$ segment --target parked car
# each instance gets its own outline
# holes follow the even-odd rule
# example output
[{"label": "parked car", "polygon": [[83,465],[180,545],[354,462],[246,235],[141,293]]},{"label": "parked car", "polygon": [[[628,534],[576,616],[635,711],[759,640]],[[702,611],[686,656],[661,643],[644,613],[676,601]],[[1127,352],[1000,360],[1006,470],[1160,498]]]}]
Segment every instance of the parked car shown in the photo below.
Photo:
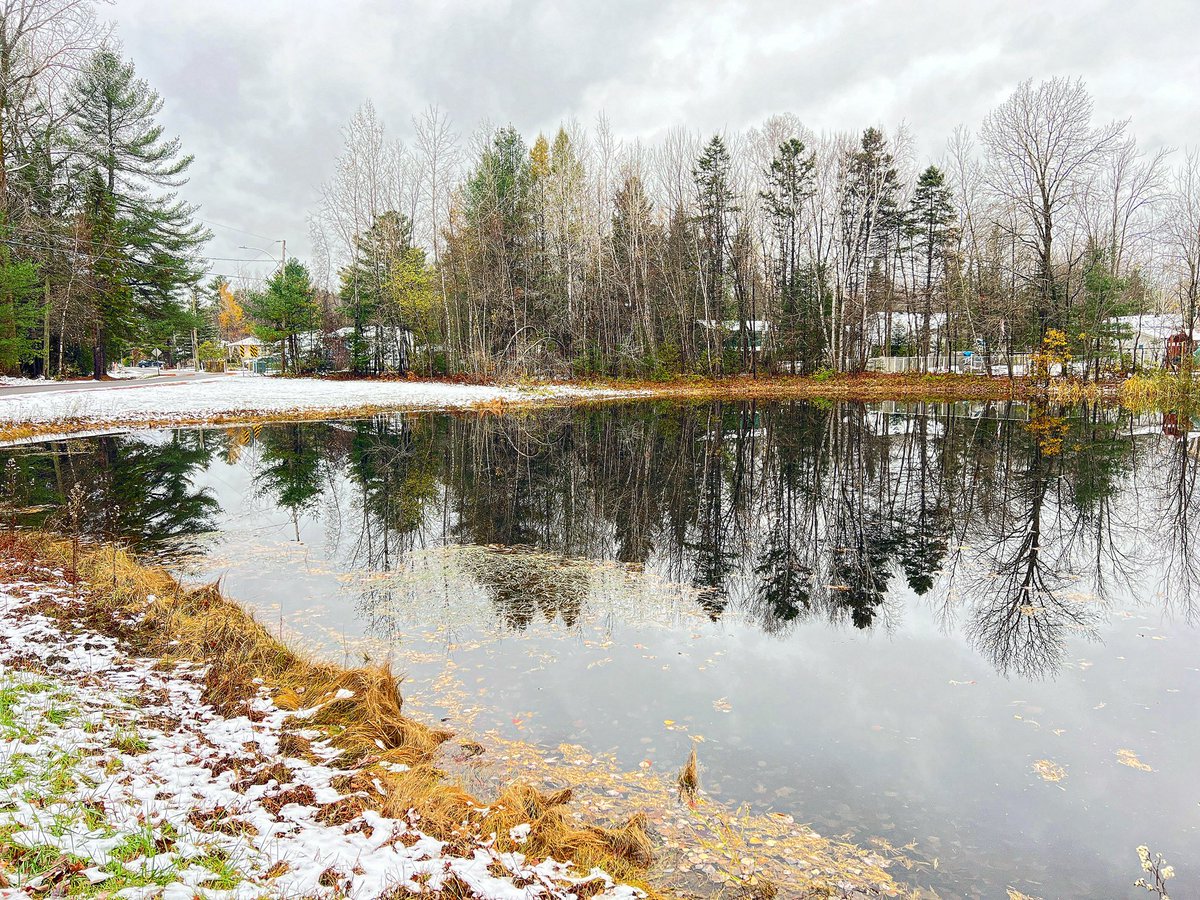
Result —
[{"label": "parked car", "polygon": [[148,359],[138,362],[137,366],[140,368],[151,368],[149,367],[160,368],[165,364],[160,360],[152,359]]}]

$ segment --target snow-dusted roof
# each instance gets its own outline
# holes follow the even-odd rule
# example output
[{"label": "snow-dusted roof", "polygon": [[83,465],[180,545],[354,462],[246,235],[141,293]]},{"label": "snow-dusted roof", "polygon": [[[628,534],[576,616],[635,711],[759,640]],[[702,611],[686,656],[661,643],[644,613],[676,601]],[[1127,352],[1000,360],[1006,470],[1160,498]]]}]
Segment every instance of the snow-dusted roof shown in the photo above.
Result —
[{"label": "snow-dusted roof", "polygon": [[[1165,339],[1171,336],[1185,331],[1181,317],[1177,314],[1142,314],[1138,315],[1113,317],[1107,320],[1109,324],[1127,326],[1134,336],[1138,336]],[[1193,330],[1192,336],[1194,340],[1200,336],[1200,328]]]},{"label": "snow-dusted roof", "polygon": [[[730,331],[736,332],[740,330],[741,324],[739,320],[708,320],[698,319],[697,322],[700,326],[708,328],[719,328]],[[747,320],[746,324],[750,330],[754,331],[765,332],[769,331],[771,325],[769,321],[765,320]]]},{"label": "snow-dusted roof", "polygon": [[[924,318],[922,313],[911,313],[904,311],[894,311],[890,314],[891,320],[891,336],[896,339],[903,339],[911,334],[920,334],[923,327]],[[884,336],[887,332],[887,320],[889,313],[882,312],[875,315],[875,334],[880,337]],[[935,332],[942,328],[946,319],[945,312],[930,312],[929,324],[930,330]]]}]

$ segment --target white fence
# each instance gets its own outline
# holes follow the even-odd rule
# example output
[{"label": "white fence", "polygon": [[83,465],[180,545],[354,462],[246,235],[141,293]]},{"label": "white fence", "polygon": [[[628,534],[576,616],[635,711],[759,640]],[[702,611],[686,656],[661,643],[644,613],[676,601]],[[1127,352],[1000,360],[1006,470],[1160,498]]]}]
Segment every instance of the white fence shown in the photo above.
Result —
[{"label": "white fence", "polygon": [[[959,351],[948,354],[939,354],[926,357],[914,356],[891,356],[870,358],[867,362],[867,371],[892,374],[926,372],[935,373],[988,374],[988,360],[978,352]],[[1007,375],[1009,371],[1009,357],[994,354],[990,359],[991,375]],[[1029,354],[1021,353],[1011,355],[1012,370],[1014,375],[1023,375],[1028,371]]]}]

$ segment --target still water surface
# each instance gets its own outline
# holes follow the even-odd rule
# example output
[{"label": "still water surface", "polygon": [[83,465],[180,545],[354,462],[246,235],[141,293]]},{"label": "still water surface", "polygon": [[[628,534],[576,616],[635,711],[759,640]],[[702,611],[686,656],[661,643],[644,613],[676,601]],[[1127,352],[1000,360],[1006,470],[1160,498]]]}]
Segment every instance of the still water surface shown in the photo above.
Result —
[{"label": "still water surface", "polygon": [[197,577],[216,577],[268,624],[337,659],[388,658],[407,676],[405,695],[425,716],[445,718],[468,734],[493,730],[550,748],[566,741],[614,753],[623,767],[672,771],[698,746],[705,790],[720,800],[793,815],[822,832],[908,845],[919,866],[897,875],[950,896],[1004,897],[1009,886],[1034,896],[1136,897],[1136,845],[1147,843],[1177,867],[1172,896],[1200,896],[1200,438],[1186,436],[1187,422],[1091,407],[1049,411],[1006,405],[724,404],[641,404],[482,417],[426,414],[237,429],[165,431],[67,441],[14,451],[34,502],[54,505],[77,479],[95,494],[93,531],[115,535]]}]

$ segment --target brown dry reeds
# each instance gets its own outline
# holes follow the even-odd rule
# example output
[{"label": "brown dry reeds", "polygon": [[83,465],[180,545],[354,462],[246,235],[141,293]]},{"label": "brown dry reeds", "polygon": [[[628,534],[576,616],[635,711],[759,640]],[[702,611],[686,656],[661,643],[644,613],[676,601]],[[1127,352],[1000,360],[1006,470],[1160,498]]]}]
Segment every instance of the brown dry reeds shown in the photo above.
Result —
[{"label": "brown dry reeds", "polygon": [[690,804],[694,804],[697,798],[699,790],[698,760],[696,750],[693,745],[686,763],[679,773],[677,780],[678,793],[679,799],[684,800]]},{"label": "brown dry reeds", "polygon": [[[84,626],[124,641],[133,652],[162,658],[165,662],[187,661],[206,666],[203,700],[225,714],[250,713],[250,703],[266,689],[279,707],[304,712],[303,727],[320,726],[343,753],[341,764],[370,774],[366,781],[384,789],[355,793],[354,799],[397,819],[416,813],[422,831],[471,851],[474,842],[492,837],[499,851],[519,850],[531,858],[570,860],[583,872],[598,866],[617,879],[642,887],[653,897],[661,897],[643,881],[653,858],[644,816],[634,816],[617,829],[579,822],[568,809],[569,789],[548,794],[518,782],[486,804],[444,777],[437,767],[437,749],[452,733],[429,727],[404,715],[397,680],[385,666],[350,669],[307,659],[285,646],[215,585],[188,590],[163,569],[141,565],[126,551],[98,545],[83,545],[74,561],[85,605],[64,612]],[[14,558],[23,558],[30,566],[64,569],[72,558],[71,542],[45,533],[21,532]],[[509,831],[522,823],[531,825],[526,838],[515,838]]]},{"label": "brown dry reeds", "polygon": [[1200,388],[1190,372],[1176,373],[1160,372],[1148,375],[1134,375],[1122,382],[1118,390],[1118,398],[1122,405],[1137,412],[1157,410],[1170,411],[1195,411],[1200,405]]}]

